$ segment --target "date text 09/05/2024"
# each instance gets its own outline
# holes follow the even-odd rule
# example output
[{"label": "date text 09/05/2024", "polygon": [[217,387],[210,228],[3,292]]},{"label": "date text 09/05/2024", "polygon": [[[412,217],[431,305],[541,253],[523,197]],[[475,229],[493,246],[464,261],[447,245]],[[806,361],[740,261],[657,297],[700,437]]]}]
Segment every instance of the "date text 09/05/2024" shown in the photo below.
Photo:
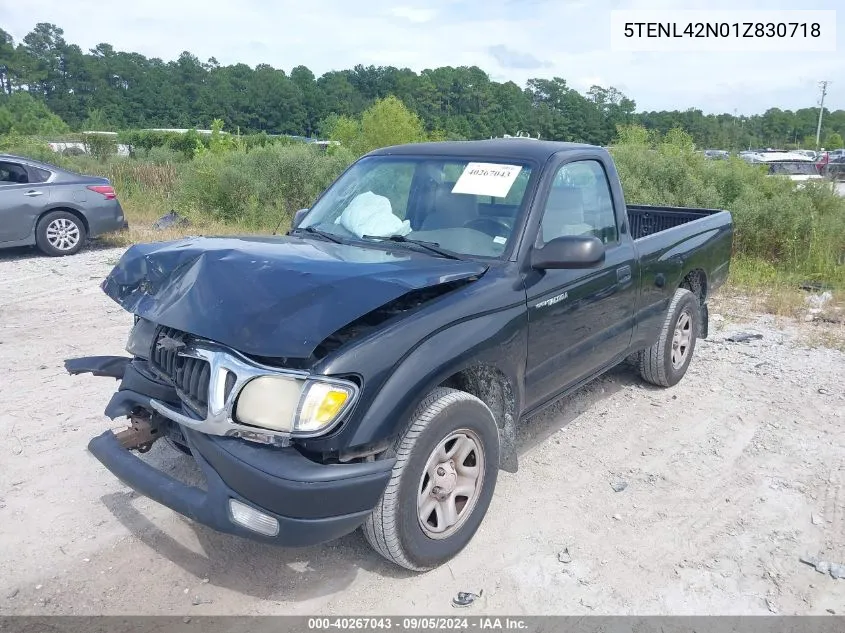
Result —
[{"label": "date text 09/05/2024", "polygon": [[624,37],[629,38],[792,38],[818,38],[823,36],[820,23],[794,22],[711,22],[703,22],[682,24],[674,22],[626,22],[624,26]]},{"label": "date text 09/05/2024", "polygon": [[486,630],[522,630],[527,628],[526,621],[518,618],[500,617],[410,617],[396,618],[380,617],[329,617],[309,618],[307,625],[309,630],[366,630],[370,631],[383,630],[447,630],[466,631],[471,629]]}]

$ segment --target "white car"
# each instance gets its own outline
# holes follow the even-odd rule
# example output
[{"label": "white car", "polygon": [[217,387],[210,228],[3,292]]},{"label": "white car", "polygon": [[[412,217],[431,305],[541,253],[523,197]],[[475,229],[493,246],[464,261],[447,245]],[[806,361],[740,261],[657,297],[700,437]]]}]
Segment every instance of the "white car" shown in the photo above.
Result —
[{"label": "white car", "polygon": [[773,176],[787,177],[791,180],[801,182],[813,180],[818,181],[824,180],[817,167],[814,159],[800,152],[762,151],[756,152],[750,151],[739,154],[743,159],[752,164],[768,164],[768,175]]}]

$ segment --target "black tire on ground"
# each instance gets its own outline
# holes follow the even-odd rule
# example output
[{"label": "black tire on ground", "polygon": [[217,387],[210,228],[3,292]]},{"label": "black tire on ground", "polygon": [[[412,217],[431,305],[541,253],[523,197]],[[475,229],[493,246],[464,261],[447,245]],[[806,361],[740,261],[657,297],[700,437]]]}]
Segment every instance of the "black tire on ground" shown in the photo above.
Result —
[{"label": "black tire on ground", "polygon": [[[657,342],[649,348],[638,353],[637,362],[638,372],[645,381],[658,386],[671,387],[678,383],[686,373],[694,353],[700,322],[700,309],[698,297],[687,289],[679,288],[675,292],[671,302]],[[680,319],[684,325],[680,332],[688,331],[688,341],[685,354],[678,356],[679,348],[675,345],[680,335],[682,339],[685,335],[675,333]],[[683,361],[676,365],[673,361],[673,351],[677,361]]]},{"label": "black tire on ground", "polygon": [[[437,567],[457,555],[473,537],[485,515],[494,491],[499,467],[499,434],[495,419],[489,408],[477,397],[459,390],[437,387],[421,402],[412,417],[410,425],[394,444],[397,459],[391,478],[380,502],[363,526],[365,538],[376,551],[390,561],[413,571],[424,571]],[[455,434],[471,438],[482,454],[458,459],[458,469],[476,467],[480,477],[476,482],[475,493],[464,502],[463,510],[458,510],[455,532],[434,539],[423,530],[422,510],[418,510],[418,502],[424,489],[436,483],[425,476],[428,462],[442,442]],[[455,444],[446,443],[445,450],[448,455]],[[439,524],[441,520],[432,513],[431,517]]]},{"label": "black tire on ground", "polygon": [[[36,227],[36,246],[46,255],[55,257],[75,254],[82,248],[87,238],[87,234],[84,223],[75,215],[66,211],[57,210],[45,214],[39,221]],[[58,229],[60,224],[62,229],[68,231],[68,235],[76,240],[66,248],[60,248],[51,243],[48,237],[48,228],[52,227]]]}]

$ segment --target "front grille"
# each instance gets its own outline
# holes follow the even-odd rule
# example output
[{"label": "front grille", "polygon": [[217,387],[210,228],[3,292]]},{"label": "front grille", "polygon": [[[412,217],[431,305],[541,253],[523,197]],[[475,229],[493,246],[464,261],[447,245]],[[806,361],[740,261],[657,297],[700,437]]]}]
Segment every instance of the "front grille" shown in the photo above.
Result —
[{"label": "front grille", "polygon": [[185,403],[200,416],[205,417],[207,413],[207,409],[210,372],[209,364],[204,360],[187,357],[178,355],[182,348],[186,346],[189,335],[177,329],[160,326],[155,335],[150,356],[151,364],[156,371],[176,388]]}]

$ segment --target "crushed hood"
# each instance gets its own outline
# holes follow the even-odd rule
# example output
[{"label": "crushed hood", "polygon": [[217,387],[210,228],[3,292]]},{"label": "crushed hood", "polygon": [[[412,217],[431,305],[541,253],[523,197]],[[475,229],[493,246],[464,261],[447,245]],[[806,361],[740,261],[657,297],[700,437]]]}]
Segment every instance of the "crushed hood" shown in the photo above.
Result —
[{"label": "crushed hood", "polygon": [[398,247],[388,250],[286,236],[237,238],[194,238],[131,246],[101,285],[104,292],[126,310],[154,322],[213,340],[248,354],[269,357],[307,358],[322,340],[350,322],[411,291],[484,274],[486,267],[478,262],[446,259]]}]

